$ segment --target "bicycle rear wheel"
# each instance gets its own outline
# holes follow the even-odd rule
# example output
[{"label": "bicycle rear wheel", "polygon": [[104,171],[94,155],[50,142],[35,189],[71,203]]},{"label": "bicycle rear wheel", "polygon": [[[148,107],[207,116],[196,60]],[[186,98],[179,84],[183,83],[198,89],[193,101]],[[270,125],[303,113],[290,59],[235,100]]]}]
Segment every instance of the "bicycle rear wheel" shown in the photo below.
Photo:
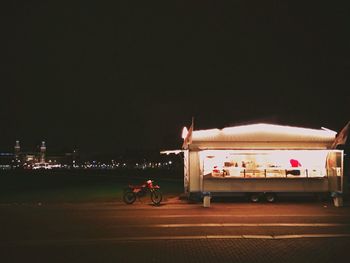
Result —
[{"label": "bicycle rear wheel", "polygon": [[127,204],[131,204],[135,202],[136,198],[136,194],[132,191],[126,191],[123,196],[123,201]]}]

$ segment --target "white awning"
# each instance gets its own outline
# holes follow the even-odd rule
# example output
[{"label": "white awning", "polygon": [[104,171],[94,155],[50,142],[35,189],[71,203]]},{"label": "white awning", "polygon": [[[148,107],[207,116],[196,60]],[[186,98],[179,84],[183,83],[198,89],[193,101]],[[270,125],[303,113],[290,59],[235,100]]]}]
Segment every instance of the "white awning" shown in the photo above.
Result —
[{"label": "white awning", "polygon": [[220,129],[201,130],[193,131],[191,148],[213,148],[217,147],[222,148],[231,147],[252,149],[255,148],[280,148],[287,149],[292,148],[297,149],[301,148],[306,149],[322,149],[329,148],[335,139],[337,132],[325,128],[319,129],[313,129],[278,125],[259,123],[261,124],[254,124],[241,126],[229,127],[219,130]]}]

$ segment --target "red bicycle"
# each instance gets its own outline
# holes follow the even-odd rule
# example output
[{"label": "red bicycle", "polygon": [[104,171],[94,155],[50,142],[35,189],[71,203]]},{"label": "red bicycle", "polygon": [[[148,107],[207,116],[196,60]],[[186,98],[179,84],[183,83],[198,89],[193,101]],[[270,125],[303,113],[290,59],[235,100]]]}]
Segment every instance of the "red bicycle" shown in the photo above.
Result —
[{"label": "red bicycle", "polygon": [[135,202],[136,198],[139,198],[145,196],[150,191],[152,203],[155,205],[159,205],[161,203],[162,199],[162,194],[158,185],[153,185],[154,181],[152,180],[148,180],[141,185],[129,185],[125,190],[124,188],[123,201],[127,204],[131,204]]}]

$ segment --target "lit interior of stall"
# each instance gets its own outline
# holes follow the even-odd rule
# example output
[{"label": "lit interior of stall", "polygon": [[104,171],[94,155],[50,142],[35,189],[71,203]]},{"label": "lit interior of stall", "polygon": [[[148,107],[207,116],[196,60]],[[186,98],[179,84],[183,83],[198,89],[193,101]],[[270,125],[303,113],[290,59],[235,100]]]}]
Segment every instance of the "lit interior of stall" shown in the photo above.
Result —
[{"label": "lit interior of stall", "polygon": [[334,158],[330,158],[332,151],[328,150],[240,150],[205,150],[200,152],[200,157],[202,166],[201,169],[204,177],[246,178],[323,178],[328,176],[329,166],[333,166],[335,170],[342,165],[336,161],[330,164]]}]

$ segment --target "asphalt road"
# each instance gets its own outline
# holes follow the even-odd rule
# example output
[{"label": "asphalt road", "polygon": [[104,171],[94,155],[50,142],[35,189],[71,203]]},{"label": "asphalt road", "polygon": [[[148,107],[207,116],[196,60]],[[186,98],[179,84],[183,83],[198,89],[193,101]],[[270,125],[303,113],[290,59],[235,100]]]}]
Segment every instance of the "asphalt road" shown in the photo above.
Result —
[{"label": "asphalt road", "polygon": [[147,200],[130,205],[118,203],[50,204],[0,204],[0,262],[176,262],[333,262],[350,256],[350,207],[335,208],[331,203],[313,202],[284,202],[271,204],[267,203],[254,204],[246,202],[212,202],[210,208],[204,208],[201,203],[191,203],[172,199],[158,207],[149,204]]}]

